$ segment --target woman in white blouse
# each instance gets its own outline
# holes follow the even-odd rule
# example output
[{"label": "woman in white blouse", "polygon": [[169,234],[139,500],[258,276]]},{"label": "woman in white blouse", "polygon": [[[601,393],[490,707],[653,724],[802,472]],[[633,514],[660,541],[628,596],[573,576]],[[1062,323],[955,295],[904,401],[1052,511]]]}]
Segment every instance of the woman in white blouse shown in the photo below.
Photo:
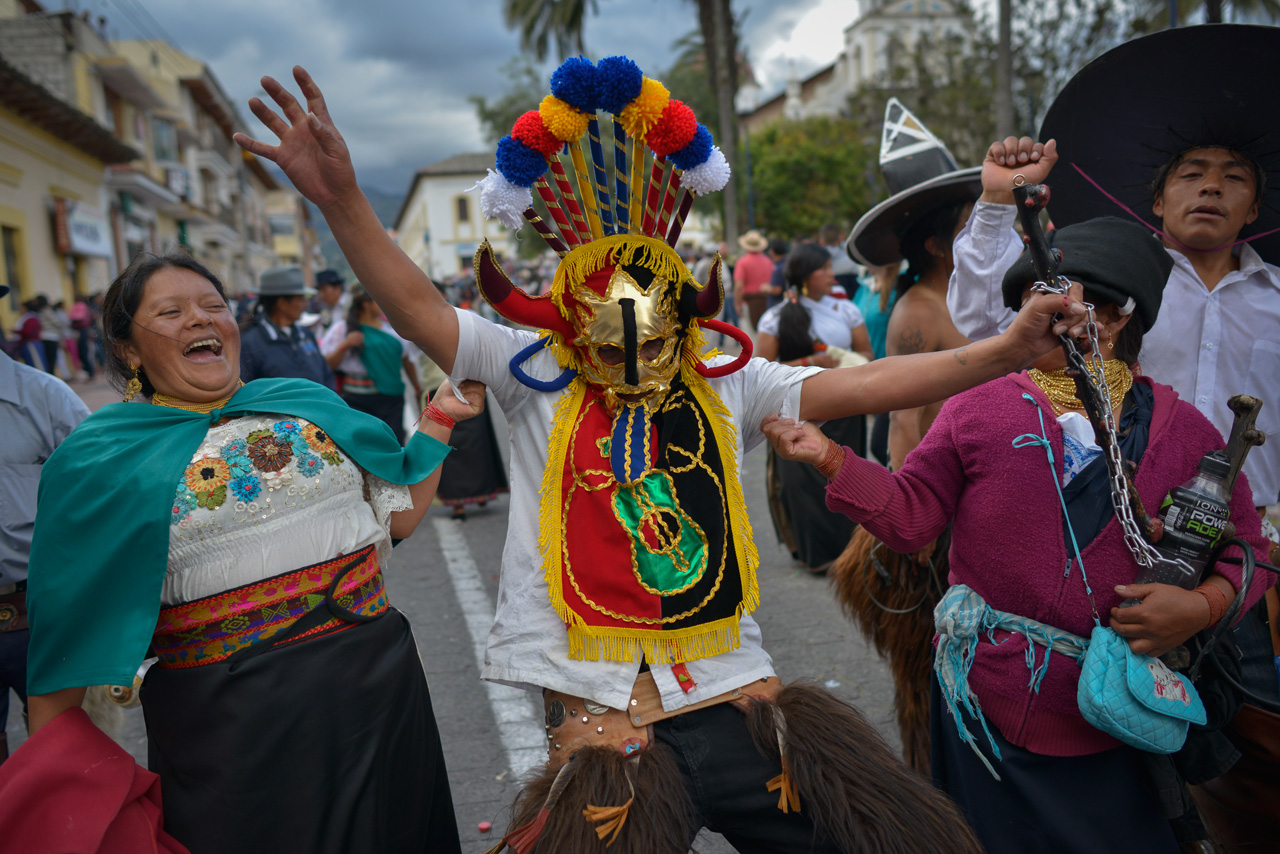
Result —
[{"label": "woman in white blouse", "polygon": [[[835,281],[830,254],[820,244],[798,244],[786,258],[783,269],[788,288],[784,301],[768,310],[761,319],[755,344],[755,355],[795,366],[838,367],[868,362],[873,355],[868,332],[860,310],[849,300],[830,296]],[[846,546],[855,526],[845,517],[825,509],[825,480],[807,468],[781,458],[770,450],[767,474],[770,510],[778,538],[808,570],[821,575]],[[866,417],[856,416],[827,422],[822,429],[831,438],[864,454],[866,435]]]},{"label": "woman in white blouse", "polygon": [[405,618],[388,604],[382,578],[394,539],[410,536],[433,499],[452,423],[483,410],[484,386],[464,382],[465,403],[446,385],[424,414],[419,431],[403,449],[384,423],[347,407],[333,392],[304,380],[239,381],[239,333],[219,280],[187,256],[141,256],[114,282],[103,303],[109,368],[128,399],[139,393],[153,404],[110,405],[99,412],[46,465],[40,517],[60,520],[37,531],[32,556],[31,750],[53,749],[58,735],[75,726],[85,685],[118,680],[149,651],[158,658],[140,689],[150,739],[149,764],[163,785],[164,830],[193,852],[408,852],[460,850],[444,763],[416,641]]}]

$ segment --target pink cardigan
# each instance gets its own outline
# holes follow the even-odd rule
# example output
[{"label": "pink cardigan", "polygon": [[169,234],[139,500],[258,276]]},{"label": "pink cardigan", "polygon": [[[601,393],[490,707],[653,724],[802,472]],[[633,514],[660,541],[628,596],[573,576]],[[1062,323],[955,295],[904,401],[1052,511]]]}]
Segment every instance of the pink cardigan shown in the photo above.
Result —
[{"label": "pink cardigan", "polygon": [[[949,582],[971,586],[993,608],[1024,616],[1088,638],[1094,622],[1078,564],[1066,576],[1069,546],[1064,540],[1061,508],[1053,479],[1061,477],[1062,433],[1047,398],[1025,373],[1006,376],[949,399],[923,440],[896,474],[848,452],[843,468],[828,486],[827,506],[857,521],[896,551],[910,553],[930,543],[953,520]],[[1076,705],[1078,666],[1066,656],[1054,655],[1038,694],[1030,689],[1025,653],[1027,643],[1023,636],[997,630],[994,645],[982,639],[968,681],[985,714],[1011,743],[1041,754],[1060,756],[1086,755],[1115,747],[1120,743],[1085,722]],[[1168,492],[1191,478],[1203,454],[1224,447],[1223,437],[1197,409],[1179,399],[1171,388],[1139,378],[1154,389],[1154,408],[1148,445],[1135,482],[1145,507],[1154,512]],[[1114,517],[1081,554],[1104,626],[1110,610],[1121,601],[1113,586],[1132,582],[1138,571]],[[1235,485],[1230,514],[1240,536],[1252,544],[1260,560],[1266,560],[1267,548],[1244,476]],[[1044,449],[1035,445],[1014,449],[1013,439],[1027,433],[1041,435],[1037,407],[1022,394],[1030,394],[1041,409],[1056,463],[1052,470]],[[1245,606],[1253,605],[1274,581],[1270,573],[1257,572]],[[1242,573],[1236,565],[1218,564],[1217,571],[1239,588]]]}]

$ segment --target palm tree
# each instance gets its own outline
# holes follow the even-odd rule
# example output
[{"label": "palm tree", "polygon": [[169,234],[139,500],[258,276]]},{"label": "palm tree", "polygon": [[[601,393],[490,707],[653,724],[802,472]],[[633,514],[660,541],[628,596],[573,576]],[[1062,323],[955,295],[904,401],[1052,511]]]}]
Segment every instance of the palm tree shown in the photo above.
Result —
[{"label": "palm tree", "polygon": [[[738,80],[737,47],[731,0],[689,0],[697,5],[700,29],[706,46],[707,70],[719,112],[718,143],[732,166],[736,154],[737,120],[734,103]],[[585,16],[589,6],[591,14],[598,14],[597,0],[504,0],[504,15],[507,25],[519,31],[523,48],[533,52],[539,61],[545,59],[552,40],[560,58],[585,51],[582,36]],[[725,238],[732,245],[738,235],[735,181],[731,179],[723,190]]]},{"label": "palm tree", "polygon": [[550,41],[555,40],[556,52],[561,59],[584,50],[582,37],[584,21],[589,5],[591,14],[598,14],[597,0],[504,0],[504,15],[507,26],[519,31],[523,47],[533,52],[540,62],[546,58]]}]

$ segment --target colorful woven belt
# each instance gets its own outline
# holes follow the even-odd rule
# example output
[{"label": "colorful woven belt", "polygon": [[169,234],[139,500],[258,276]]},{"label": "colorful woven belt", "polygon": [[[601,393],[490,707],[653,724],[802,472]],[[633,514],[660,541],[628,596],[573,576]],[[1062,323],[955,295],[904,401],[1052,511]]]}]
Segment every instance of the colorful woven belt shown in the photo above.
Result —
[{"label": "colorful woven belt", "polygon": [[[281,639],[288,644],[339,631],[384,613],[389,608],[375,546],[371,545],[358,552],[162,610],[151,643],[162,667],[189,668],[222,661],[247,648],[278,637],[315,608],[349,612],[350,619],[341,619],[335,612],[305,630]],[[331,590],[336,609],[325,606]]]}]

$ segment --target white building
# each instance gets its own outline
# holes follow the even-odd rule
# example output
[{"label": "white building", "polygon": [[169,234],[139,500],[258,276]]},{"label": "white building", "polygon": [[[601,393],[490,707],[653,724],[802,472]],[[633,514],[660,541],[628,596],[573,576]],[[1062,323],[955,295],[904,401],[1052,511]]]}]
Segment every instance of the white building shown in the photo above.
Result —
[{"label": "white building", "polygon": [[892,71],[914,56],[921,39],[938,46],[952,39],[966,45],[974,22],[962,6],[950,0],[863,0],[863,14],[844,29],[844,47],[835,61],[803,79],[790,79],[783,91],[764,101],[762,91],[753,83],[740,88],[737,105],[749,132],[781,119],[792,120],[845,113],[850,96],[865,86],[883,86],[892,83]]},{"label": "white building", "polygon": [[487,238],[499,257],[514,257],[516,245],[511,232],[495,221],[486,221],[480,213],[478,192],[467,192],[495,166],[493,152],[459,154],[423,168],[416,172],[395,221],[394,230],[396,240],[405,253],[436,282],[445,283],[458,276],[464,267],[470,265],[481,240]]}]

